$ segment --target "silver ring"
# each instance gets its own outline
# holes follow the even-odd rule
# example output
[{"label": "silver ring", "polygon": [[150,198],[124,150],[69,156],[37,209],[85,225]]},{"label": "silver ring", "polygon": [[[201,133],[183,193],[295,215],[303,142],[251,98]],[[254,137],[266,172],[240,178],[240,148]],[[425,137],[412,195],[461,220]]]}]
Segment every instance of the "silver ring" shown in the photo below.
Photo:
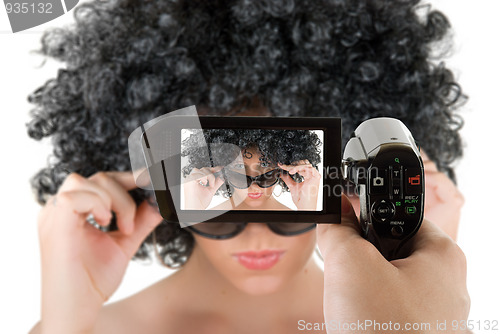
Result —
[{"label": "silver ring", "polygon": [[104,227],[98,224],[96,220],[95,219],[94,215],[91,213],[86,217],[86,221],[95,228],[100,230],[104,232],[106,232],[110,229],[109,228],[108,226]]},{"label": "silver ring", "polygon": [[209,186],[209,182],[208,179],[205,185],[201,180],[200,181],[199,179],[199,184],[204,187],[208,187]]},{"label": "silver ring", "polygon": [[86,217],[86,221],[90,224],[96,228],[99,228],[100,226],[95,219],[94,215],[91,213]]}]

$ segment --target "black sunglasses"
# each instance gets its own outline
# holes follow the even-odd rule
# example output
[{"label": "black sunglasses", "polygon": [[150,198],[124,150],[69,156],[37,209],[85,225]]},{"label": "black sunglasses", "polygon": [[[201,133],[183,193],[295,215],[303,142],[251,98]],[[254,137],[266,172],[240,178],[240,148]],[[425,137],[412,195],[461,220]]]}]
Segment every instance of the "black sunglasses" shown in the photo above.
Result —
[{"label": "black sunglasses", "polygon": [[250,187],[255,182],[259,187],[263,188],[267,188],[272,186],[277,183],[280,175],[282,174],[283,170],[277,168],[262,174],[254,177],[244,174],[225,169],[222,170],[222,173],[229,184],[236,188],[241,189],[246,189]]},{"label": "black sunglasses", "polygon": [[[212,223],[203,222],[188,226],[185,228],[201,236],[213,239],[228,239],[234,237],[243,231],[248,223],[244,222],[216,222]],[[316,223],[300,223],[278,222],[272,222],[270,223],[266,223],[271,230],[278,235],[287,236],[292,236],[304,233],[316,227]]]},{"label": "black sunglasses", "polygon": [[232,171],[224,168],[220,171],[214,174],[217,177],[222,175],[229,184],[235,188],[240,189],[246,189],[250,187],[255,182],[259,187],[263,188],[267,188],[272,186],[277,183],[281,175],[286,174],[290,175],[294,181],[299,183],[303,181],[303,177],[297,173],[292,175],[288,173],[288,171],[278,168],[272,170],[254,177],[244,174]]}]

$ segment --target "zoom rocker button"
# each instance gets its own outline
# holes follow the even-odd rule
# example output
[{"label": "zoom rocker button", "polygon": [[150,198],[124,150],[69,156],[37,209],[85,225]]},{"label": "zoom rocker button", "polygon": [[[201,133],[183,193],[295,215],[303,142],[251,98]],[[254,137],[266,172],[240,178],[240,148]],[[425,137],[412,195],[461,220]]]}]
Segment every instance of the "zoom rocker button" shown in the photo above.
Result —
[{"label": "zoom rocker button", "polygon": [[401,183],[403,175],[402,168],[403,167],[395,166],[389,166],[390,173],[391,179],[391,189],[390,193],[391,199],[395,198],[398,199],[402,198],[402,188]]}]

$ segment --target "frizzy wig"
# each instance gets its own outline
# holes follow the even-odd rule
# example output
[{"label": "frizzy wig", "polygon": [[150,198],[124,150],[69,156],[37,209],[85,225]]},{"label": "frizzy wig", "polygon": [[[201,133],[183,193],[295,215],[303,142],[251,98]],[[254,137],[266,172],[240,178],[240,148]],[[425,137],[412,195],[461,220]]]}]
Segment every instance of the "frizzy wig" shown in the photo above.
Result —
[{"label": "frizzy wig", "polygon": [[[258,160],[271,166],[277,167],[278,163],[286,165],[293,165],[302,160],[306,160],[317,169],[321,159],[320,153],[322,142],[314,132],[307,130],[275,130],[253,129],[206,129],[192,133],[182,141],[181,156],[188,157],[188,164],[182,168],[182,173],[185,178],[195,168],[221,166],[225,167],[235,160],[237,154],[241,154],[244,150],[255,148],[261,156]],[[227,197],[232,197],[233,188],[229,183],[228,188],[222,187],[216,192]],[[289,190],[285,182],[280,178],[278,182],[285,192]],[[237,151],[228,147],[223,144],[231,144],[237,147]]]},{"label": "frizzy wig", "polygon": [[[450,24],[442,13],[421,4],[419,0],[267,0],[208,0],[118,0],[102,1],[96,0],[83,3],[74,10],[75,22],[71,27],[48,30],[42,38],[40,53],[65,63],[57,75],[31,94],[28,99],[34,106],[27,133],[36,140],[51,136],[54,149],[49,165],[34,176],[31,182],[39,202],[44,204],[49,194],[54,194],[69,173],[75,172],[87,177],[98,171],[130,170],[127,141],[131,132],[140,125],[165,113],[192,105],[201,106],[210,114],[235,114],[253,106],[256,100],[274,116],[334,116],[342,118],[344,144],[355,127],[364,120],[380,116],[396,117],[404,122],[430,158],[454,180],[453,162],[463,154],[459,131],[463,121],[455,112],[465,99],[452,73],[436,55],[444,53]],[[181,266],[188,258],[193,246],[193,238],[190,233],[172,224],[160,224],[156,231],[157,241],[164,246],[162,254],[168,265]],[[130,192],[137,204],[150,197],[151,193],[138,189]],[[139,259],[148,255],[145,242],[136,255]]]}]

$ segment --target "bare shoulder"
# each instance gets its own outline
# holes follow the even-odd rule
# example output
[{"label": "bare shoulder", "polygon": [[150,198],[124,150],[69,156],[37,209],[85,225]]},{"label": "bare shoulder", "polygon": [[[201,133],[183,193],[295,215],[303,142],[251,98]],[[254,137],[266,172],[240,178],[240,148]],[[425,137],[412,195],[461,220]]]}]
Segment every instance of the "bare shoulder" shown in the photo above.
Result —
[{"label": "bare shoulder", "polygon": [[[177,333],[173,330],[174,320],[177,318],[174,313],[175,309],[169,307],[168,299],[174,297],[169,292],[171,284],[168,277],[126,298],[103,306],[94,329],[94,334],[123,333],[121,334],[135,333],[149,333],[153,334],[160,333],[164,334]],[[39,322],[28,333],[35,334],[41,333],[41,322]]]},{"label": "bare shoulder", "polygon": [[141,332],[154,334],[156,333],[169,334],[175,327],[175,319],[179,318],[177,313],[181,312],[179,307],[177,307],[175,291],[174,287],[175,283],[168,277],[142,290],[131,296],[113,303],[106,304],[103,308],[95,328],[95,333],[141,333]]}]

